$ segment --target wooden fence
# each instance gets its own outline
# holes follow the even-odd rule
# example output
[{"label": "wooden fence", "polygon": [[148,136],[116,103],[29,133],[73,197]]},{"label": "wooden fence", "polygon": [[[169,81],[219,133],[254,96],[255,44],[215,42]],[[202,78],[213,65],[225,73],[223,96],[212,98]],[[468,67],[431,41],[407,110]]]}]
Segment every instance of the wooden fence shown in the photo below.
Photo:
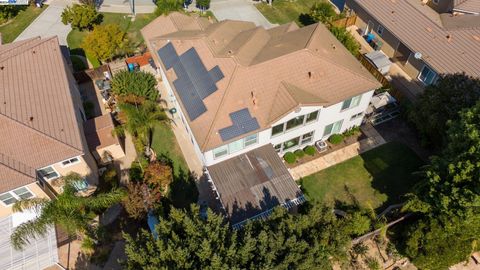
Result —
[{"label": "wooden fence", "polygon": [[332,22],[331,23],[332,26],[339,27],[345,27],[345,28],[350,26],[355,25],[357,17],[356,15],[353,15],[348,17],[336,20]]},{"label": "wooden fence", "polygon": [[364,54],[359,53],[357,56],[357,58],[368,71],[385,87],[391,86],[390,85],[390,83],[388,79],[370,62]]}]

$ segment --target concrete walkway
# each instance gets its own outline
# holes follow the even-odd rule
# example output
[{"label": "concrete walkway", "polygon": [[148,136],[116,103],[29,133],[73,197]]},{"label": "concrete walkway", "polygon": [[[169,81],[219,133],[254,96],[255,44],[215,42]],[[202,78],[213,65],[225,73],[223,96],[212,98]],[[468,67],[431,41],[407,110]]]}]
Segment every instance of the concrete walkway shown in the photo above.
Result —
[{"label": "concrete walkway", "polygon": [[220,21],[229,19],[230,20],[236,20],[249,21],[254,23],[258,26],[262,26],[268,29],[276,25],[271,23],[254,7],[253,2],[246,0],[212,0],[210,5],[210,9],[214,14],[216,18]]},{"label": "concrete walkway", "polygon": [[370,127],[371,128],[362,128],[362,130],[368,138],[352,144],[345,147],[334,152],[327,154],[316,159],[306,163],[290,169],[290,172],[295,180],[302,178],[347,160],[367,151],[386,143],[386,142],[383,138],[374,128]]},{"label": "concrete walkway", "polygon": [[67,36],[71,29],[70,25],[64,25],[61,21],[61,14],[66,6],[72,4],[72,1],[66,0],[55,0],[48,3],[49,5],[22,33],[14,40],[16,41],[23,40],[39,36],[45,38],[47,37],[58,36],[59,41],[60,45],[67,45]]}]

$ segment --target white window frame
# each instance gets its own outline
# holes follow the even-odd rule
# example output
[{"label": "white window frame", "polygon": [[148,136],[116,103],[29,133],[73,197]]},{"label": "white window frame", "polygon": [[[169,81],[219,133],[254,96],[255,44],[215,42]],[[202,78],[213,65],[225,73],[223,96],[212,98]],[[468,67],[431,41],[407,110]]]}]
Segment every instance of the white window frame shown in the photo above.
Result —
[{"label": "white window frame", "polygon": [[[251,147],[249,146],[254,145],[258,143],[258,133],[256,133],[245,137],[244,140],[244,148]],[[255,137],[255,139],[254,140],[251,138]],[[247,143],[248,141],[248,145]]]},{"label": "white window frame", "polygon": [[[354,96],[343,101],[341,107],[341,112],[357,107],[361,103],[362,97],[363,96],[361,93],[360,95]],[[349,107],[344,108],[344,106],[346,102],[350,102],[348,106]]]},{"label": "white window frame", "polygon": [[377,26],[377,31],[376,31],[379,36],[382,36],[385,30],[384,26],[380,24]]},{"label": "white window frame", "polygon": [[[218,147],[213,149],[212,150],[213,157],[214,159],[218,159],[229,155],[243,150],[252,146],[253,145],[257,144],[258,142],[259,133],[255,133],[244,137],[238,140],[229,143]],[[255,135],[255,140],[249,144],[247,146],[247,139],[249,138],[253,138]],[[240,144],[241,143],[242,148],[233,148],[235,142],[236,143]],[[226,153],[221,155],[216,155],[216,151],[218,153],[225,152],[226,149]]]},{"label": "white window frame", "polygon": [[12,207],[15,203],[16,202],[22,200],[22,198],[13,192],[16,190],[23,188],[27,189],[27,190],[32,196],[28,198],[32,198],[36,197],[35,193],[30,190],[27,186],[22,186],[6,192],[0,194],[0,196],[5,194],[9,194],[11,196],[16,200],[14,203],[8,204],[4,203],[3,199],[2,201],[1,199],[0,202],[3,206],[8,207]]},{"label": "white window frame", "polygon": [[[294,117],[282,123],[275,125],[271,127],[271,131],[270,133],[272,138],[285,134],[291,131],[305,126],[314,123],[318,121],[320,113],[320,109],[315,111]],[[287,123],[295,118],[300,118],[298,117],[303,117],[303,123],[297,126],[287,129]],[[282,124],[283,128],[282,132],[276,133],[278,134],[273,134],[273,127],[280,126],[281,126]],[[316,118],[309,121],[307,121],[308,116],[314,113],[318,113],[317,114]]]},{"label": "white window frame", "polygon": [[[417,79],[425,85],[429,85],[434,84],[438,77],[438,73],[435,71],[429,66],[425,64],[424,65],[420,71],[417,77]],[[423,80],[421,78],[423,72],[425,68],[429,69],[429,72],[433,72],[435,75],[430,83],[426,82]]]},{"label": "white window frame", "polygon": [[[229,153],[228,149],[228,145],[223,145],[219,147],[213,149],[212,152],[214,159],[217,159],[228,155]],[[219,153],[225,152],[226,153],[217,156],[216,152],[216,150],[218,154]],[[224,147],[224,151],[223,149]]]},{"label": "white window frame", "polygon": [[362,118],[364,113],[362,112],[355,114],[351,116],[350,121],[354,121],[358,119],[358,118]]},{"label": "white window frame", "polygon": [[[75,156],[77,157],[70,158],[60,162],[61,167],[63,168],[71,166],[81,162],[79,156]],[[65,162],[70,162],[67,164],[62,164]],[[77,160],[75,161],[71,162],[73,161],[71,160]]]},{"label": "white window frame", "polygon": [[[323,138],[329,137],[330,136],[334,134],[338,134],[338,132],[340,132],[342,128],[344,120],[342,118],[341,120],[334,122],[325,126],[324,129],[323,134]],[[332,127],[331,131],[327,134],[325,134],[325,131],[328,126],[329,126],[332,125]],[[336,125],[339,124],[339,127],[337,131],[335,131],[335,125]]]},{"label": "white window frame", "polygon": [[49,165],[51,166],[47,166],[39,169],[36,171],[40,171],[47,168],[51,167],[55,173],[59,176],[52,178],[46,178],[42,175],[41,175],[44,180],[47,181],[59,178],[61,177],[61,174],[55,169],[53,165]]},{"label": "white window frame", "polygon": [[[314,139],[315,131],[312,131],[308,132],[304,134],[300,137],[300,145],[305,145],[310,143],[313,142]],[[305,139],[304,136],[310,134],[311,132],[311,136],[309,138]]]}]

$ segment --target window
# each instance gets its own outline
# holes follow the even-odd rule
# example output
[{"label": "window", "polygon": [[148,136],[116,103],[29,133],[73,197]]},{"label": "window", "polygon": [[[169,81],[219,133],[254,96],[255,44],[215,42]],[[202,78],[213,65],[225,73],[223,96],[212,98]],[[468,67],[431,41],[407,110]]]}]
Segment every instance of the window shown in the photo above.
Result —
[{"label": "window", "polygon": [[235,141],[229,144],[228,147],[228,152],[230,153],[234,153],[243,149],[244,147],[244,140],[242,139]]},{"label": "window", "polygon": [[0,199],[3,203],[4,204],[8,206],[13,204],[19,200],[23,199],[27,199],[33,197],[34,197],[34,195],[29,189],[25,187],[21,187],[12,191],[7,192],[0,195]]},{"label": "window", "polygon": [[48,180],[54,179],[59,177],[60,175],[56,172],[52,166],[50,166],[39,170],[40,175],[45,179]]},{"label": "window", "polygon": [[302,116],[296,117],[288,121],[287,120],[286,126],[286,130],[288,130],[294,128],[298,126],[303,125],[305,116],[303,114]]},{"label": "window", "polygon": [[218,158],[224,156],[228,154],[228,147],[226,145],[213,149],[213,152],[214,158]]},{"label": "window", "polygon": [[355,114],[351,116],[350,121],[353,121],[357,119],[362,117],[363,116],[363,112],[361,112],[356,114]]},{"label": "window", "polygon": [[382,36],[384,31],[384,27],[382,25],[378,25],[377,30],[378,35]]},{"label": "window", "polygon": [[334,123],[330,124],[325,127],[323,137],[329,136],[329,135],[340,132],[343,122],[343,120],[341,120]]},{"label": "window", "polygon": [[437,76],[436,72],[431,69],[427,66],[425,65],[422,70],[418,77],[418,79],[424,83],[424,84],[429,85],[435,82],[435,80]]},{"label": "window", "polygon": [[313,138],[314,131],[310,131],[312,132],[307,133],[303,135],[302,135],[301,139],[301,143],[302,145],[312,142]]},{"label": "window", "polygon": [[318,116],[319,111],[315,111],[315,112],[310,113],[306,115],[306,123],[313,122],[311,121],[316,121]]},{"label": "window", "polygon": [[278,144],[274,146],[274,148],[276,152],[280,152],[282,147],[282,145],[280,144]]},{"label": "window", "polygon": [[247,147],[251,145],[256,144],[258,139],[258,134],[255,134],[248,136],[244,139],[244,143],[245,147]]},{"label": "window", "polygon": [[80,162],[79,158],[77,157],[73,158],[72,158],[61,162],[62,166],[62,167],[66,167],[77,163]]},{"label": "window", "polygon": [[272,136],[274,136],[278,134],[283,133],[284,129],[284,123],[281,124],[276,126],[275,125],[272,129]]},{"label": "window", "polygon": [[341,110],[343,111],[344,110],[348,109],[353,108],[359,105],[361,99],[361,95],[359,95],[348,99],[343,102]]},{"label": "window", "polygon": [[283,150],[286,150],[299,145],[300,139],[300,137],[295,137],[297,138],[294,138],[283,143]]}]

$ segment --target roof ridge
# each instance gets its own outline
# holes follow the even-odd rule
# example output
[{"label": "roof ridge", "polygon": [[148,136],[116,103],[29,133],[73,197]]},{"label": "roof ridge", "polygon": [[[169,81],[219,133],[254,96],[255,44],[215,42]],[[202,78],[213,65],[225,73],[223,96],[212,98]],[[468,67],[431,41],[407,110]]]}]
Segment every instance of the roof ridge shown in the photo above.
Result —
[{"label": "roof ridge", "polygon": [[225,93],[223,95],[220,103],[217,107],[217,109],[212,121],[208,130],[207,135],[203,143],[200,148],[205,149],[207,144],[209,141],[211,137],[213,132],[213,128],[215,124],[218,120],[218,115],[221,108],[223,107],[225,99],[230,91],[229,91],[231,84],[233,81],[237,73],[238,67],[236,64],[233,72],[228,83],[228,84],[225,89]]},{"label": "roof ridge", "polygon": [[31,127],[25,124],[2,113],[0,113],[0,115],[4,117],[8,120],[30,129],[32,130],[38,134],[45,137],[60,143],[74,150],[79,151],[83,154],[83,150],[81,149],[77,149],[76,147],[64,142],[37,129],[33,127]]},{"label": "roof ridge", "polygon": [[[26,48],[22,50],[18,50],[18,52],[12,54],[5,57],[4,58],[0,57],[0,63],[5,61],[13,57],[17,56],[22,53],[24,53],[28,50],[38,46],[45,43],[46,41],[50,41],[52,39],[57,39],[57,36],[53,36],[48,38],[43,39],[39,36],[32,38],[29,41],[29,42],[24,42],[26,43],[21,45],[21,46],[26,45],[28,46]],[[18,49],[20,47],[16,46],[11,49],[6,51],[10,51],[14,49]],[[38,41],[38,43],[34,43],[27,45],[30,42],[34,42],[32,41]]]}]

